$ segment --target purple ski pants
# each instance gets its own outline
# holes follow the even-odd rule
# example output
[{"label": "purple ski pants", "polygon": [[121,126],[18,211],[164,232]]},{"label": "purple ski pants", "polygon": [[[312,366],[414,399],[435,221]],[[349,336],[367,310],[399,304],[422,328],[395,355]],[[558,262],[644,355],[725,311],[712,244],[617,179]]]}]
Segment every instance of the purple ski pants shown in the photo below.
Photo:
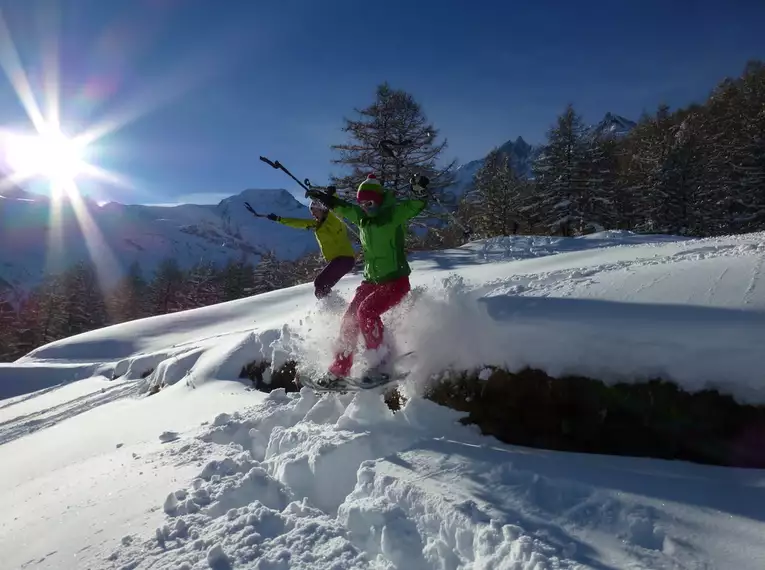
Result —
[{"label": "purple ski pants", "polygon": [[353,269],[355,262],[354,257],[346,256],[340,256],[331,260],[314,281],[315,291],[316,297],[320,299],[325,297],[330,293],[332,288],[339,280]]}]

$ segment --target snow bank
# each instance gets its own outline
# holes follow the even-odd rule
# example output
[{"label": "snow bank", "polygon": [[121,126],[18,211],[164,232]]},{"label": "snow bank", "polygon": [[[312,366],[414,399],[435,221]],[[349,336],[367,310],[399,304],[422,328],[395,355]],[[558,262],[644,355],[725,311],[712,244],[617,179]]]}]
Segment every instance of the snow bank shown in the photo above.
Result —
[{"label": "snow bank", "polygon": [[520,568],[643,567],[657,568],[692,567],[701,561],[754,569],[765,560],[765,549],[755,535],[765,530],[765,518],[757,506],[765,503],[756,473],[654,461],[554,453],[498,446],[457,422],[460,414],[414,398],[395,416],[370,394],[318,396],[308,390],[293,395],[277,389],[258,406],[235,414],[222,414],[196,438],[172,442],[174,456],[182,462],[198,462],[201,455],[211,457],[186,486],[170,491],[162,505],[167,519],[152,532],[115,545],[108,558],[121,567],[184,568],[320,568],[456,569]]},{"label": "snow bank", "polygon": [[561,254],[543,259],[466,269],[429,284],[394,325],[396,341],[417,354],[412,366],[410,393],[419,392],[430,377],[444,370],[474,370],[488,364],[516,371],[528,366],[540,369],[555,377],[567,374],[583,375],[609,382],[640,382],[657,377],[674,381],[690,392],[713,387],[746,403],[765,403],[765,385],[760,380],[760,371],[765,369],[765,354],[760,343],[765,334],[765,278],[763,274],[764,234],[695,240],[660,247],[626,246],[623,251],[610,248],[587,254]]}]

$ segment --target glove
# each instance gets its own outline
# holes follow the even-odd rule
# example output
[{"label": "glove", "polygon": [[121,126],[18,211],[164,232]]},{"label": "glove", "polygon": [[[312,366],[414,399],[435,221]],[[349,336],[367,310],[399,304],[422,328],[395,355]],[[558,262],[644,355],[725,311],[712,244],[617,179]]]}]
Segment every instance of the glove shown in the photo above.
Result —
[{"label": "glove", "polygon": [[335,202],[334,197],[324,192],[316,190],[310,190],[306,192],[306,196],[321,202],[329,208],[331,209]]},{"label": "glove", "polygon": [[412,175],[409,181],[412,186],[418,186],[424,189],[428,187],[429,181],[428,177],[422,176]]},{"label": "glove", "polygon": [[269,220],[274,221],[278,221],[281,219],[280,216],[279,216],[275,214],[271,213],[266,216]]},{"label": "glove", "polygon": [[326,188],[326,192],[329,196],[333,196],[336,195],[337,190],[336,186],[332,185]]}]

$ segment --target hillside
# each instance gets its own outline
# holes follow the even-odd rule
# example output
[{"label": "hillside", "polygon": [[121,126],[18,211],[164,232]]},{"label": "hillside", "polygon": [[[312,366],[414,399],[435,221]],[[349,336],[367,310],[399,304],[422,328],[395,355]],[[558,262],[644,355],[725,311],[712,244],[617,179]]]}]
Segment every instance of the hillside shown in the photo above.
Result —
[{"label": "hillside", "polygon": [[246,258],[256,263],[262,254],[272,249],[280,259],[292,260],[318,248],[310,232],[299,232],[262,218],[255,218],[242,206],[246,200],[258,211],[265,213],[273,212],[283,216],[309,217],[307,209],[285,190],[246,190],[215,205],[184,204],[175,206],[128,205],[112,202],[100,206],[87,199],[83,200],[87,211],[84,216],[67,199],[54,222],[56,212],[47,197],[23,192],[7,193],[0,198],[0,278],[17,288],[27,288],[38,282],[44,270],[60,271],[81,260],[95,259],[107,269],[107,274],[115,278],[135,260],[149,275],[163,258],[174,257],[184,269],[203,260],[221,264],[230,259]]},{"label": "hillside", "polygon": [[[392,414],[373,393],[346,396],[254,391],[239,376],[244,364],[266,358],[276,367],[290,358],[324,364],[339,321],[339,309],[317,304],[307,284],[220,305],[112,326],[43,346],[17,363],[0,366],[0,460],[2,466],[0,548],[10,569],[31,565],[40,570],[79,568],[331,568],[335,569],[626,568],[644,569],[705,568],[760,569],[765,562],[763,472],[636,458],[558,452],[507,445],[459,423],[460,414],[418,397],[424,383],[445,369],[537,366],[554,375],[578,371],[610,382],[635,382],[659,374],[693,393],[711,385],[743,402],[765,402],[760,372],[765,364],[760,340],[765,332],[762,234],[699,240],[610,232],[581,238],[518,237],[475,242],[458,249],[420,255],[413,263],[413,294],[405,308],[386,317],[400,347],[416,350],[409,379],[401,388],[410,398],[400,413]],[[347,301],[360,277],[343,278],[338,293]],[[165,388],[147,397],[149,384],[163,382]]]}]

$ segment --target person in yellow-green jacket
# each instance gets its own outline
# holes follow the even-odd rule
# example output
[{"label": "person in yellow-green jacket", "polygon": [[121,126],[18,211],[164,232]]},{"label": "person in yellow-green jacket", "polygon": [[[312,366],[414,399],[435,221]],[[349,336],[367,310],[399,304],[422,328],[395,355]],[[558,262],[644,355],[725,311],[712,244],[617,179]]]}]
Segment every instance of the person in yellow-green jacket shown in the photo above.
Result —
[{"label": "person in yellow-green jacket", "polygon": [[315,294],[318,299],[326,298],[340,279],[352,270],[355,264],[355,253],[345,225],[336,215],[330,213],[327,207],[321,201],[313,200],[308,207],[314,219],[294,218],[282,217],[272,213],[265,216],[270,220],[275,221],[292,228],[313,230],[323,256],[328,263],[314,281]]}]

